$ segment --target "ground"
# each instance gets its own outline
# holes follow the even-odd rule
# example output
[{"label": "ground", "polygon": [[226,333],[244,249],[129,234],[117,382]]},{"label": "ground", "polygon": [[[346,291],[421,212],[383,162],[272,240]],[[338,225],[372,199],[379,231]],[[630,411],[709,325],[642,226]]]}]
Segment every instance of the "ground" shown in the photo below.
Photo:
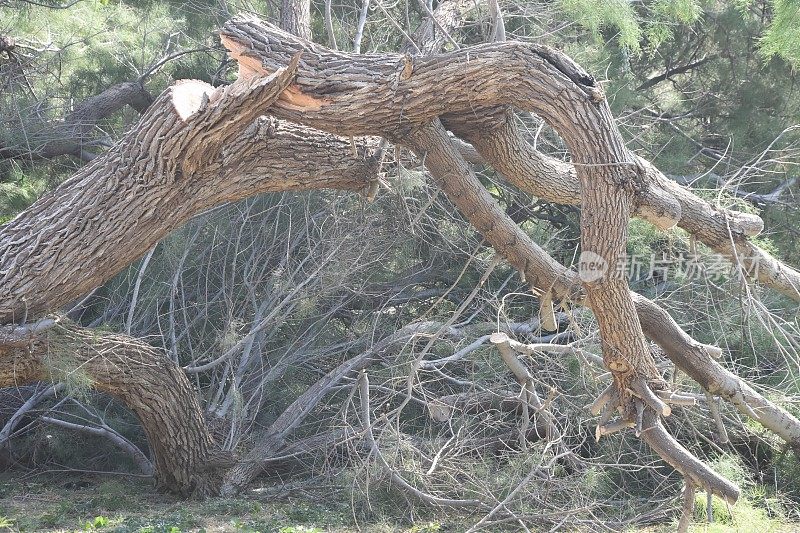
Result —
[{"label": "ground", "polygon": [[0,474],[0,531],[93,531],[157,533],[180,533],[190,531],[220,532],[224,531],[245,532],[313,533],[359,531],[424,533],[438,531],[460,531],[464,526],[428,520],[418,522],[394,523],[379,519],[370,524],[356,523],[346,494],[332,493],[330,486],[287,491],[279,498],[274,498],[275,491],[257,491],[235,498],[214,498],[204,501],[185,501],[173,496],[155,492],[148,481],[133,479],[111,479],[94,476],[56,476],[27,479]]},{"label": "ground", "polygon": [[[350,496],[332,485],[281,490],[277,488],[258,490],[236,498],[214,498],[204,501],[185,501],[170,495],[156,493],[149,482],[142,479],[87,475],[78,476],[53,473],[31,477],[12,476],[0,473],[0,531],[76,531],[166,533],[181,533],[190,531],[266,533],[381,532],[423,533],[464,531],[477,520],[466,517],[451,517],[440,511],[427,516],[403,517],[395,501],[395,518],[387,519],[377,505],[372,517],[357,519],[350,503]],[[772,520],[760,512],[749,513],[746,508],[736,513],[740,517],[732,523],[696,524],[691,531],[712,533],[733,532],[754,532],[787,533],[800,531],[800,523],[788,523]],[[627,530],[630,533],[663,533],[674,530],[674,523],[661,526]]]}]

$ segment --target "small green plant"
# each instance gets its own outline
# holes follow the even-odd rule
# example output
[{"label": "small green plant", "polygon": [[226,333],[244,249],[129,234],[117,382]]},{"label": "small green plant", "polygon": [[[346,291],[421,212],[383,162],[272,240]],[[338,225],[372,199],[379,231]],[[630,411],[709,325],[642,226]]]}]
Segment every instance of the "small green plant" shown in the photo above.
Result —
[{"label": "small green plant", "polygon": [[5,516],[0,515],[0,529],[11,529],[14,525],[14,520],[11,519]]},{"label": "small green plant", "polygon": [[721,533],[729,531],[781,532],[787,518],[781,500],[769,494],[765,486],[755,483],[740,459],[734,456],[726,455],[719,457],[712,462],[713,468],[742,488],[742,496],[733,506],[716,497],[711,500],[712,523],[707,523],[708,505],[706,492],[696,493],[694,515],[696,530],[706,533]]},{"label": "small green plant", "polygon": [[93,520],[87,521],[83,527],[84,531],[89,531],[94,529],[98,529],[106,527],[109,523],[109,519],[106,517],[101,515],[99,516],[95,516]]},{"label": "small green plant", "polygon": [[261,530],[255,528],[241,520],[233,520],[231,523],[233,527],[234,531],[245,533],[261,533]]},{"label": "small green plant", "polygon": [[50,509],[41,516],[40,521],[42,526],[47,527],[54,527],[60,524],[71,515],[73,516],[79,513],[73,502],[64,500],[60,502],[54,507]]},{"label": "small green plant", "polygon": [[286,515],[288,519],[294,522],[304,523],[317,522],[324,520],[327,514],[324,509],[313,505],[297,504],[286,511]]}]

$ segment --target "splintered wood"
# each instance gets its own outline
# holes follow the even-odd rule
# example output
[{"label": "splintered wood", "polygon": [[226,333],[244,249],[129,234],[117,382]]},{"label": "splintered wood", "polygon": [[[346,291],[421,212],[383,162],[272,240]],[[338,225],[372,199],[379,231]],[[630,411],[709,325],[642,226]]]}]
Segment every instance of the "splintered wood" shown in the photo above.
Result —
[{"label": "splintered wood", "polygon": [[[237,77],[237,81],[247,80],[259,76],[269,75],[270,71],[263,66],[259,58],[250,54],[246,45],[223,33],[220,37],[222,44],[228,51],[228,55],[238,63],[239,67]],[[331,102],[331,99],[317,98],[304,94],[297,84],[292,84],[281,94],[276,105],[290,110],[319,110],[322,106]]]}]

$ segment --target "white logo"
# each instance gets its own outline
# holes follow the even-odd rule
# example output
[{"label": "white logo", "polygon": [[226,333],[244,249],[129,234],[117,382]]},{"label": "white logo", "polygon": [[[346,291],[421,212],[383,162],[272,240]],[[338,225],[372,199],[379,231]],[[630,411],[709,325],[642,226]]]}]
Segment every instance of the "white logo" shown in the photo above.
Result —
[{"label": "white logo", "polygon": [[579,277],[583,283],[587,283],[600,280],[605,276],[608,270],[608,265],[605,259],[593,252],[589,251],[583,251],[580,256],[578,271]]}]

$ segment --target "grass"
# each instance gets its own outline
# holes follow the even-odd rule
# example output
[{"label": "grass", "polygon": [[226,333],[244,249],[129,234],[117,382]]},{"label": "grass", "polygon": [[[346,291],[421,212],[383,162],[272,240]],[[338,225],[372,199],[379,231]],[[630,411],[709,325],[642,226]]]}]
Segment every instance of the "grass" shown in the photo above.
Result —
[{"label": "grass", "polygon": [[[34,480],[16,479],[7,474],[0,474],[0,532],[34,531],[148,533],[218,532],[265,533],[310,533],[363,531],[367,532],[440,533],[464,531],[477,520],[438,511],[430,515],[414,514],[414,521],[402,518],[405,501],[394,501],[394,517],[376,513],[369,517],[356,519],[347,493],[325,487],[278,499],[255,492],[235,498],[214,498],[204,501],[186,501],[167,494],[156,493],[148,482],[137,479],[105,479],[97,477],[38,477]],[[722,533],[732,532],[787,533],[800,530],[800,524],[788,522],[784,508],[778,502],[766,500],[756,486],[751,485],[737,504],[731,508],[718,499],[713,504],[714,523],[705,523],[706,501],[704,492],[697,495],[693,532]],[[664,533],[674,530],[674,523],[630,531],[640,533]]]},{"label": "grass", "polygon": [[40,475],[35,481],[22,481],[0,473],[0,532],[31,531],[149,533],[181,533],[189,531],[259,533],[314,533],[359,531],[426,533],[464,530],[460,524],[445,524],[425,518],[418,523],[406,523],[400,518],[395,522],[381,519],[369,524],[356,523],[346,494],[330,494],[330,488],[276,500],[255,494],[233,498],[214,498],[203,501],[186,501],[170,495],[156,493],[148,482],[136,479],[104,480],[97,478],[68,479],[64,477],[45,479]]}]

